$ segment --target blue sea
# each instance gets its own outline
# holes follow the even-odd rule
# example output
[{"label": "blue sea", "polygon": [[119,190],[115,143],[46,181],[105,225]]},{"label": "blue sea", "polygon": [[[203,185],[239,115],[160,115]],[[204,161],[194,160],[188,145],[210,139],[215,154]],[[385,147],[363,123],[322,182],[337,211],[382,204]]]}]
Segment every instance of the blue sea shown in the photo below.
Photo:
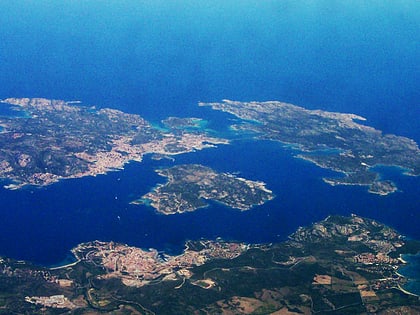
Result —
[{"label": "blue sea", "polygon": [[416,255],[403,255],[403,259],[408,263],[401,268],[397,271],[408,279],[409,279],[408,283],[403,288],[416,295],[420,296],[420,276],[419,278],[420,270],[420,253]]},{"label": "blue sea", "polygon": [[[223,132],[232,116],[196,106],[199,101],[211,102],[226,99],[245,101],[280,100],[312,109],[355,113],[367,118],[367,124],[385,132],[410,137],[420,144],[420,88],[419,1],[287,1],[162,1],[70,1],[0,1],[0,99],[11,97],[40,97],[81,101],[85,104],[114,108],[141,115],[155,124],[167,116],[200,117],[210,120],[208,127]],[[332,214],[357,214],[376,219],[390,225],[409,237],[420,239],[420,178],[403,176],[398,168],[383,168],[383,177],[395,181],[401,191],[385,197],[368,194],[365,187],[332,187],[322,183],[322,177],[336,174],[293,157],[296,153],[278,143],[241,140],[231,145],[178,156],[175,161],[145,159],[142,163],[129,163],[124,170],[95,177],[64,181],[41,189],[28,188],[17,191],[0,190],[0,254],[46,265],[58,264],[69,259],[69,250],[78,243],[95,239],[119,241],[146,248],[180,252],[186,239],[219,238],[249,242],[270,242],[283,240],[299,226],[306,225]],[[220,171],[239,172],[242,177],[265,181],[277,198],[248,212],[240,212],[215,204],[193,213],[170,216],[157,215],[151,208],[127,204],[165,180],[154,172],[156,168],[189,162],[206,164]],[[412,278],[420,277],[418,270]]]}]

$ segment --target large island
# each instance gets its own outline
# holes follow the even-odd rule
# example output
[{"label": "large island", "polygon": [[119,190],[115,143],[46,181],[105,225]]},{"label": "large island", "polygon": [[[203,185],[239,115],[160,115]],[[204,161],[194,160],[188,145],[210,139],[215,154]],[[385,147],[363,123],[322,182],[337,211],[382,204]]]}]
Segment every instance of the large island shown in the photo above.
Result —
[{"label": "large island", "polygon": [[[125,113],[115,109],[80,106],[71,102],[38,98],[11,98],[0,101],[0,106],[7,106],[24,115],[10,116],[0,116],[0,177],[10,181],[6,188],[15,189],[28,185],[44,186],[65,178],[74,178],[105,173],[109,171],[122,168],[130,160],[140,161],[145,154],[152,153],[159,158],[229,143],[229,141],[210,134],[204,128],[206,121],[198,118],[184,118],[170,117],[162,121],[166,129],[155,127],[138,115]],[[382,180],[375,166],[396,166],[404,169],[405,174],[418,176],[420,172],[420,150],[416,142],[408,138],[389,134],[384,135],[381,131],[357,122],[366,119],[356,115],[306,109],[298,106],[279,102],[238,102],[226,100],[221,103],[199,103],[199,105],[230,113],[241,119],[239,123],[231,126],[236,132],[252,131],[257,139],[269,139],[291,145],[300,151],[297,156],[325,168],[344,173],[343,177],[323,178],[330,185],[367,185],[371,193],[385,195],[398,190],[392,181]]]},{"label": "large island", "polygon": [[364,185],[369,186],[369,192],[382,195],[388,194],[398,190],[392,181],[382,180],[377,172],[373,168],[377,166],[396,166],[405,169],[405,174],[419,176],[420,172],[420,150],[416,142],[408,138],[389,134],[384,135],[381,131],[354,121],[365,121],[365,118],[352,114],[347,114],[316,110],[310,110],[294,105],[275,101],[265,102],[242,102],[225,100],[221,103],[200,103],[199,106],[209,106],[214,109],[230,113],[241,119],[240,123],[231,127],[238,131],[253,131],[258,139],[265,139],[277,141],[294,146],[302,152],[297,157],[313,162],[321,167],[343,173],[344,177],[325,178],[324,181],[332,185]]},{"label": "large island", "polygon": [[170,168],[156,170],[160,175],[168,178],[168,182],[164,185],[160,185],[140,199],[132,202],[134,204],[149,204],[155,208],[159,213],[166,214],[170,214],[190,212],[200,208],[208,206],[208,203],[204,200],[211,200],[216,201],[226,206],[242,210],[247,210],[256,205],[260,205],[273,198],[274,196],[272,192],[266,188],[264,182],[253,181],[238,177],[232,174],[224,173],[219,173],[208,167],[196,164],[187,164],[185,165],[178,165]]},{"label": "large island", "polygon": [[28,263],[4,258],[0,260],[0,314],[192,314],[418,314],[420,310],[420,298],[403,289],[407,280],[396,271],[405,263],[399,256],[405,253],[417,253],[420,249],[420,242],[413,240],[407,240],[391,228],[373,220],[353,215],[349,217],[331,216],[308,227],[301,227],[283,243],[269,244],[247,244],[232,242],[200,240],[187,242],[184,251],[176,255],[161,253],[154,249],[145,250],[119,243],[95,241],[78,245],[72,252],[78,258],[75,263],[60,268],[50,269],[34,266]]},{"label": "large island", "polygon": [[122,168],[130,160],[141,161],[144,154],[151,153],[162,155],[173,155],[198,150],[220,144],[225,144],[229,141],[210,136],[198,129],[191,131],[185,131],[177,129],[174,133],[170,128],[167,132],[155,127],[138,115],[129,114],[113,109],[106,108],[98,110],[94,107],[81,106],[60,100],[51,100],[39,98],[9,98],[0,102],[0,106],[8,106],[17,112],[22,112],[26,115],[0,117],[0,178],[4,178],[13,182],[5,187],[13,190],[27,185],[44,186],[66,178],[74,178],[105,173],[109,171]]}]

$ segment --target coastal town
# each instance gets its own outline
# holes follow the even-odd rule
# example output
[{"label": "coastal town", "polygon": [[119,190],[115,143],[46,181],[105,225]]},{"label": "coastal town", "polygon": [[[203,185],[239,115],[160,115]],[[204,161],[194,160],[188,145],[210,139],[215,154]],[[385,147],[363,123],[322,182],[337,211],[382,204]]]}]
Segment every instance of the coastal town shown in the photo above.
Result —
[{"label": "coastal town", "polygon": [[[322,314],[326,313],[357,314],[389,312],[409,314],[420,313],[420,299],[406,287],[412,281],[398,271],[406,264],[402,255],[420,253],[420,241],[406,238],[390,227],[374,220],[353,215],[349,217],[330,216],[307,227],[300,227],[284,241],[267,244],[246,244],[236,240],[208,239],[187,240],[183,251],[174,253],[161,248],[145,248],[109,241],[94,241],[81,243],[72,250],[74,260],[62,266],[49,268],[7,258],[0,258],[0,314],[3,310],[8,314],[61,314],[72,312],[79,314],[103,313],[140,314],[171,314],[180,310],[186,314],[280,314],[290,312],[305,314]],[[197,118],[170,118],[162,121],[163,127],[155,127],[139,116],[112,109],[99,109],[65,101],[41,99],[5,99],[0,104],[22,113],[23,117],[4,116],[0,118],[0,159],[0,177],[6,181],[6,189],[18,189],[28,185],[42,187],[63,179],[91,176],[121,169],[129,161],[141,161],[145,154],[155,154],[155,160],[172,159],[175,155],[231,143],[204,128],[205,122]],[[243,121],[232,126],[232,132],[253,131],[251,136],[294,145],[293,150],[301,150],[297,157],[313,162],[321,167],[344,173],[345,177],[323,179],[331,185],[367,185],[371,193],[386,195],[398,189],[392,181],[382,179],[372,168],[376,165],[394,165],[405,168],[407,174],[418,175],[419,148],[413,140],[392,135],[384,135],[379,131],[355,122],[363,118],[354,115],[308,110],[294,105],[276,102],[248,103],[226,101],[222,103],[199,104],[234,114]],[[202,164],[180,164],[155,170],[167,180],[131,203],[149,205],[164,215],[192,212],[213,202],[242,211],[270,202],[275,196],[266,183],[241,177],[236,173],[218,171]]]},{"label": "coastal town", "polygon": [[[205,240],[187,241],[181,253],[171,254],[155,249],[144,249],[120,243],[96,241],[80,244],[72,250],[76,261],[65,266],[48,269],[31,265],[25,262],[6,259],[0,260],[0,281],[8,284],[0,295],[4,310],[23,313],[28,310],[35,313],[58,314],[76,310],[81,314],[89,314],[92,310],[110,314],[117,310],[139,314],[169,314],[175,309],[183,309],[185,314],[194,314],[198,312],[240,314],[285,312],[291,309],[296,313],[311,314],[338,312],[342,314],[376,314],[384,311],[396,313],[415,314],[420,311],[420,298],[404,288],[409,280],[398,272],[406,263],[400,255],[420,252],[420,241],[407,239],[388,226],[373,220],[354,215],[350,217],[331,216],[308,227],[301,227],[284,242],[269,244],[248,244],[219,240]],[[161,299],[162,293],[167,298]]]},{"label": "coastal town", "polygon": [[197,128],[192,132],[177,129],[177,132],[165,131],[154,127],[140,116],[133,114],[128,114],[118,110],[106,108],[97,110],[94,106],[89,107],[60,100],[51,100],[39,98],[8,98],[0,102],[0,106],[12,106],[14,111],[26,113],[24,117],[0,117],[1,132],[0,137],[1,148],[0,153],[0,178],[6,179],[11,182],[4,186],[9,189],[18,189],[27,185],[42,186],[54,183],[62,179],[77,178],[88,176],[94,176],[123,168],[128,161],[141,161],[145,154],[156,154],[170,156],[214,147],[221,144],[229,144],[228,140],[211,136]]},{"label": "coastal town", "polygon": [[120,279],[124,285],[138,287],[153,283],[155,284],[161,281],[172,281],[183,280],[192,276],[191,267],[202,265],[208,261],[214,259],[234,259],[247,250],[248,246],[241,243],[233,243],[202,240],[195,243],[191,242],[187,242],[184,252],[182,254],[173,256],[161,253],[154,249],[145,250],[138,248],[121,244],[116,244],[112,242],[102,242],[96,241],[79,245],[71,251],[79,261],[84,261],[104,268],[105,274],[99,277],[103,279],[116,278]]}]

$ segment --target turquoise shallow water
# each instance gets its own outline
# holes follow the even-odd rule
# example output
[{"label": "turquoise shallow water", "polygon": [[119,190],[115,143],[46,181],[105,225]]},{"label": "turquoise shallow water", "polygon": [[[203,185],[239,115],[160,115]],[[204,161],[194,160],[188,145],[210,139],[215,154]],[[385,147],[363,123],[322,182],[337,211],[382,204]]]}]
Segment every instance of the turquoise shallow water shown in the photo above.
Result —
[{"label": "turquoise shallow water", "polygon": [[[223,99],[244,100],[279,100],[310,108],[353,113],[366,117],[366,123],[384,131],[409,137],[420,143],[419,64],[418,26],[420,22],[420,2],[416,1],[225,1],[48,1],[0,1],[0,100],[9,97],[41,97],[83,101],[84,104],[111,107],[141,115],[155,123],[169,116],[200,117],[210,121],[208,127],[227,133],[226,125],[233,117],[196,106],[199,101],[209,102]],[[261,207],[242,213],[215,204],[190,214],[167,217],[156,215],[150,208],[129,206],[128,201],[145,193],[164,179],[153,173],[154,168],[174,164],[168,160],[154,161],[146,158],[143,163],[130,163],[125,170],[98,177],[64,181],[49,187],[16,191],[0,190],[0,254],[45,264],[54,264],[66,258],[69,249],[80,242],[96,239],[121,241],[139,246],[179,251],[185,239],[222,237],[250,242],[271,242],[283,239],[298,227],[322,219],[331,213],[344,214],[356,213],[379,220],[414,238],[420,238],[419,178],[401,176],[399,169],[384,169],[383,178],[394,180],[402,190],[385,198],[367,194],[365,187],[329,187],[319,178],[333,174],[291,156],[295,153],[275,143],[239,141],[232,145],[177,157],[175,163],[203,163],[221,171],[239,171],[244,177],[265,181],[278,197]],[[412,278],[419,278],[419,272],[414,270]]]},{"label": "turquoise shallow water", "polygon": [[[367,193],[364,187],[339,186],[332,187],[322,182],[321,177],[334,175],[307,162],[293,157],[293,151],[283,149],[280,144],[267,142],[239,141],[231,145],[178,156],[174,162],[167,160],[155,161],[147,158],[141,163],[129,163],[124,170],[94,177],[63,181],[41,189],[28,188],[17,191],[0,190],[0,197],[4,208],[0,227],[4,232],[0,237],[1,254],[19,258],[29,259],[40,263],[53,264],[64,259],[70,248],[81,242],[95,239],[119,241],[147,248],[152,247],[160,249],[180,250],[186,239],[222,237],[228,239],[250,242],[271,242],[283,240],[299,226],[306,225],[324,218],[330,214],[357,214],[378,219],[415,238],[420,237],[417,227],[418,186],[413,185],[416,178],[393,175],[404,192],[391,195],[384,198]],[[243,177],[266,182],[268,187],[276,194],[276,198],[264,205],[245,212],[230,209],[214,203],[209,207],[192,213],[170,216],[157,215],[150,207],[129,205],[130,201],[141,196],[166,179],[155,174],[154,169],[181,163],[202,163],[219,171],[237,172]]]},{"label": "turquoise shallow water", "polygon": [[9,117],[14,118],[27,117],[27,114],[23,111],[17,110],[20,109],[9,105],[5,103],[0,103],[0,117]]},{"label": "turquoise shallow water", "polygon": [[420,276],[419,278],[420,272],[420,254],[416,254],[418,255],[404,255],[403,258],[408,264],[405,266],[399,269],[399,273],[408,278],[409,282],[403,288],[409,291],[420,296]]}]

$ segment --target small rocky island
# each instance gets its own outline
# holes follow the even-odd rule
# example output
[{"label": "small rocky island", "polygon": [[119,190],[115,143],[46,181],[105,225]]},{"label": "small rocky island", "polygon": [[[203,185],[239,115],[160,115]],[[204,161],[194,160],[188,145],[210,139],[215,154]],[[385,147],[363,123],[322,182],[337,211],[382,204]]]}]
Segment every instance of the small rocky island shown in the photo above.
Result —
[{"label": "small rocky island", "polygon": [[205,120],[198,118],[187,118],[173,117],[169,117],[166,119],[162,120],[163,125],[168,128],[171,129],[183,129],[181,130],[188,129],[193,129],[200,128],[202,124],[203,125],[207,123]]},{"label": "small rocky island", "polygon": [[391,228],[373,220],[353,215],[349,217],[331,216],[308,227],[301,227],[284,242],[271,244],[248,244],[233,242],[202,240],[188,241],[182,253],[171,255],[152,249],[146,250],[120,243],[95,241],[81,244],[71,250],[77,259],[75,263],[61,267],[49,269],[6,258],[0,259],[0,313],[11,314],[254,314],[418,314],[420,310],[420,298],[402,288],[408,280],[398,273],[398,267],[406,263],[400,258],[400,254],[420,252],[420,242],[407,239]]},{"label": "small rocky island", "polygon": [[232,128],[237,131],[254,131],[257,139],[265,139],[277,141],[295,146],[301,152],[298,157],[309,161],[321,167],[343,173],[344,177],[325,178],[324,181],[332,185],[365,185],[369,187],[369,192],[381,195],[386,195],[397,190],[395,184],[390,181],[382,180],[377,172],[371,169],[376,166],[396,166],[404,169],[406,175],[420,176],[420,150],[416,142],[408,138],[389,134],[384,134],[380,131],[355,121],[365,121],[365,118],[352,114],[347,114],[316,110],[310,110],[290,104],[275,101],[265,102],[241,102],[225,100],[221,103],[200,103],[199,106],[209,106],[216,110],[220,110],[234,115],[242,120],[239,124],[233,125]]},{"label": "small rocky island", "polygon": [[[153,126],[138,115],[125,113],[118,110],[106,108],[98,110],[94,107],[79,106],[73,102],[67,102],[60,100],[51,100],[39,98],[10,98],[1,101],[0,106],[10,106],[15,112],[25,113],[21,117],[7,116],[0,116],[0,177],[13,182],[5,188],[17,189],[27,185],[43,186],[56,182],[61,179],[72,178],[101,174],[113,170],[120,169],[129,161],[141,161],[144,154],[151,153],[167,156],[213,147],[217,144],[225,144],[229,141],[210,136],[196,128],[193,132],[181,130],[167,132]],[[182,122],[194,122],[193,119],[171,118],[172,125]]]},{"label": "small rocky island", "polygon": [[265,187],[265,183],[244,179],[228,173],[218,173],[206,166],[195,164],[189,164],[187,165],[178,165],[170,168],[157,170],[158,174],[168,178],[168,182],[164,185],[160,185],[140,199],[132,202],[134,204],[149,204],[162,214],[171,214],[189,212],[209,205],[205,200],[212,200],[232,208],[243,210],[249,210],[252,206],[260,205],[274,198],[273,193]]},{"label": "small rocky island", "polygon": [[[60,100],[51,100],[39,98],[8,98],[0,102],[0,106],[6,106],[24,115],[10,116],[0,116],[0,177],[9,181],[5,188],[17,189],[27,185],[44,186],[62,179],[95,175],[122,168],[129,161],[141,161],[144,154],[153,153],[159,159],[178,154],[229,143],[229,141],[209,134],[204,127],[207,121],[197,118],[187,118],[169,117],[161,122],[167,129],[155,127],[138,115],[125,113],[118,110],[106,108],[98,109]],[[330,185],[367,185],[371,193],[386,195],[398,189],[392,181],[382,180],[374,166],[397,166],[405,170],[405,174],[418,176],[420,172],[420,149],[413,140],[399,136],[387,134],[358,122],[366,119],[357,115],[305,109],[294,105],[278,102],[238,102],[226,100],[221,103],[199,103],[199,105],[230,113],[241,119],[240,123],[230,126],[238,132],[252,131],[257,139],[268,139],[292,145],[300,151],[297,157],[307,160],[321,167],[343,173],[343,177],[323,178]]]}]

